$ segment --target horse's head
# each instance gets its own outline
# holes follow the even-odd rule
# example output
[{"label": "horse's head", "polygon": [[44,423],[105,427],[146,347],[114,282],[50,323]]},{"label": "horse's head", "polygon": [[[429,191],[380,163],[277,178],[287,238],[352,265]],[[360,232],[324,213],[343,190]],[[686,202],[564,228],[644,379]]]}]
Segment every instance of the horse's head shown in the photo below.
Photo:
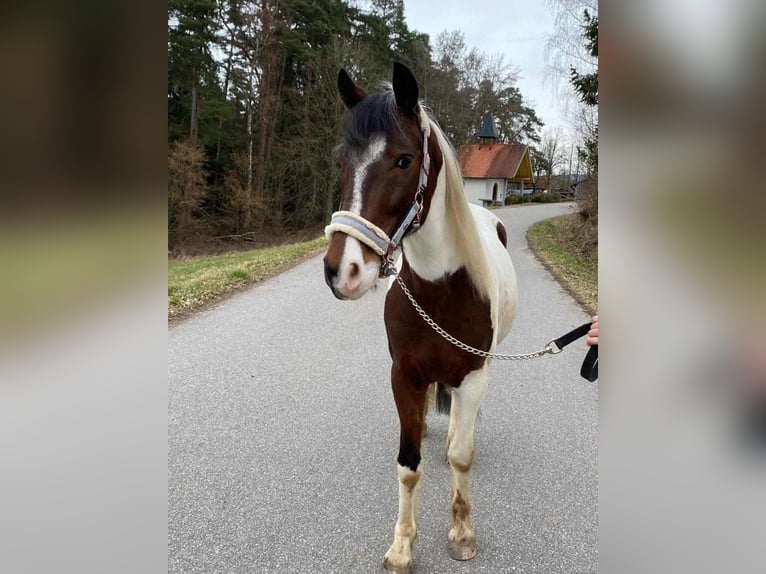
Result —
[{"label": "horse's head", "polygon": [[[428,138],[429,128],[428,119],[418,102],[418,85],[411,71],[403,65],[394,63],[392,90],[368,96],[349,76],[344,69],[339,71],[338,84],[341,97],[349,111],[345,121],[343,137],[337,153],[341,174],[341,204],[326,232],[331,242],[324,260],[326,282],[338,299],[358,299],[376,283],[384,259],[392,256],[391,240],[397,233],[412,229],[409,222],[421,223],[425,220],[442,158],[434,137]],[[424,133],[431,162],[426,161],[427,178],[421,175],[424,157]],[[419,185],[427,183],[423,189],[418,193]]]}]

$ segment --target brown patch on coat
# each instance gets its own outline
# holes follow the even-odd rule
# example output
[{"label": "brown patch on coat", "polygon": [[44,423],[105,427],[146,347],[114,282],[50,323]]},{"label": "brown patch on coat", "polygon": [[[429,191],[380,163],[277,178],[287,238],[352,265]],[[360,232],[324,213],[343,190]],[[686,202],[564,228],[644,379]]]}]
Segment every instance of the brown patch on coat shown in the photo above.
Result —
[{"label": "brown patch on coat", "polygon": [[[482,367],[486,359],[457,348],[434,331],[414,309],[398,284],[393,284],[387,295],[384,315],[390,350],[394,363],[407,363],[425,385],[436,381],[452,387],[459,387],[466,375]],[[489,350],[493,336],[489,301],[478,295],[464,267],[438,281],[432,282],[423,280],[412,271],[405,258],[400,275],[420,305],[433,320],[450,334],[466,344],[482,350]]]},{"label": "brown patch on coat", "polygon": [[[420,450],[423,433],[428,388],[434,381],[454,387],[459,387],[466,375],[482,367],[485,359],[458,349],[435,332],[414,309],[396,282],[387,293],[384,316],[392,361],[392,388],[401,426],[398,463],[415,471],[421,460]],[[464,267],[438,281],[432,282],[423,280],[412,271],[405,257],[400,275],[424,310],[446,331],[470,346],[487,351],[492,343],[491,303],[478,294]]]},{"label": "brown patch on coat", "polygon": [[412,492],[412,491],[418,483],[422,475],[413,473],[406,476],[401,479],[401,483],[406,487],[408,491]]},{"label": "brown patch on coat", "polygon": [[424,383],[410,361],[405,357],[400,361],[392,363],[391,379],[392,389],[400,421],[400,439],[399,454],[397,460],[400,465],[408,467],[411,471],[416,472],[421,460],[420,450],[424,431],[428,384]]},{"label": "brown patch on coat", "polygon": [[507,248],[507,233],[505,227],[499,220],[496,226],[497,232],[498,237],[503,246]]},{"label": "brown patch on coat", "polygon": [[[368,168],[363,193],[361,216],[377,225],[391,237],[414,201],[419,181],[420,168],[422,160],[422,135],[415,123],[401,119],[402,130],[387,135],[385,150],[380,160]],[[421,216],[421,223],[426,221],[436,184],[438,173],[442,166],[443,158],[434,133],[429,138],[428,146],[431,162],[429,170],[428,185],[424,194]],[[416,158],[407,169],[394,168],[397,158],[405,154]],[[349,191],[344,190],[344,205],[350,205],[351,186],[349,181]]]},{"label": "brown patch on coat", "polygon": [[452,503],[452,512],[454,521],[459,522],[465,522],[470,517],[470,504],[467,499],[464,498],[459,490],[456,490]]}]

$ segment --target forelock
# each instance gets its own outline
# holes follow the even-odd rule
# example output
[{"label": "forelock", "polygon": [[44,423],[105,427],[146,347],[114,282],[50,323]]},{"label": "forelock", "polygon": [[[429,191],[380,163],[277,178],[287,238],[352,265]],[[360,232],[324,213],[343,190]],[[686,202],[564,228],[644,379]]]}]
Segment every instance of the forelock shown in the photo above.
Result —
[{"label": "forelock", "polygon": [[392,91],[385,91],[367,97],[356,105],[347,115],[344,126],[343,146],[352,150],[358,150],[362,148],[377,134],[383,135],[388,134],[400,129],[398,111],[394,96]]}]

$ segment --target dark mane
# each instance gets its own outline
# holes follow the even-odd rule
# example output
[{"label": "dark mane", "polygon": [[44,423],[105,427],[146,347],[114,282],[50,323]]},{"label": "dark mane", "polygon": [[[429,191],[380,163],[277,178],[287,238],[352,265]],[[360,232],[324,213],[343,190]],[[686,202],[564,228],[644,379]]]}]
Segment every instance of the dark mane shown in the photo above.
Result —
[{"label": "dark mane", "polygon": [[379,133],[384,134],[400,129],[397,106],[392,90],[387,91],[369,96],[357,104],[347,115],[344,125],[343,142],[342,147],[349,151],[353,151],[363,148],[372,136]]}]

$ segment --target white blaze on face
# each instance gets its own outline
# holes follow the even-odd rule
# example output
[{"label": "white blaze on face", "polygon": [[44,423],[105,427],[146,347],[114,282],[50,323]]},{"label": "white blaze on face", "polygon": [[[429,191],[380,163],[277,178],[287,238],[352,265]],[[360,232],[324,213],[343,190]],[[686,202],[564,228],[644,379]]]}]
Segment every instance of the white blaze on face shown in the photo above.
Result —
[{"label": "white blaze on face", "polygon": [[367,174],[369,167],[379,160],[385,149],[386,141],[383,136],[377,136],[371,140],[369,145],[364,151],[353,163],[353,179],[352,198],[351,205],[349,210],[357,214],[361,214],[362,204],[362,190]]},{"label": "white blaze on face", "polygon": [[[337,290],[345,297],[351,299],[358,299],[374,285],[379,276],[379,263],[375,262],[365,263],[363,256],[362,247],[358,239],[347,237],[336,283]],[[385,136],[373,137],[366,149],[351,162],[352,178],[352,196],[349,211],[360,215],[363,206],[362,193],[369,168],[379,161],[384,152],[386,145]]]}]

